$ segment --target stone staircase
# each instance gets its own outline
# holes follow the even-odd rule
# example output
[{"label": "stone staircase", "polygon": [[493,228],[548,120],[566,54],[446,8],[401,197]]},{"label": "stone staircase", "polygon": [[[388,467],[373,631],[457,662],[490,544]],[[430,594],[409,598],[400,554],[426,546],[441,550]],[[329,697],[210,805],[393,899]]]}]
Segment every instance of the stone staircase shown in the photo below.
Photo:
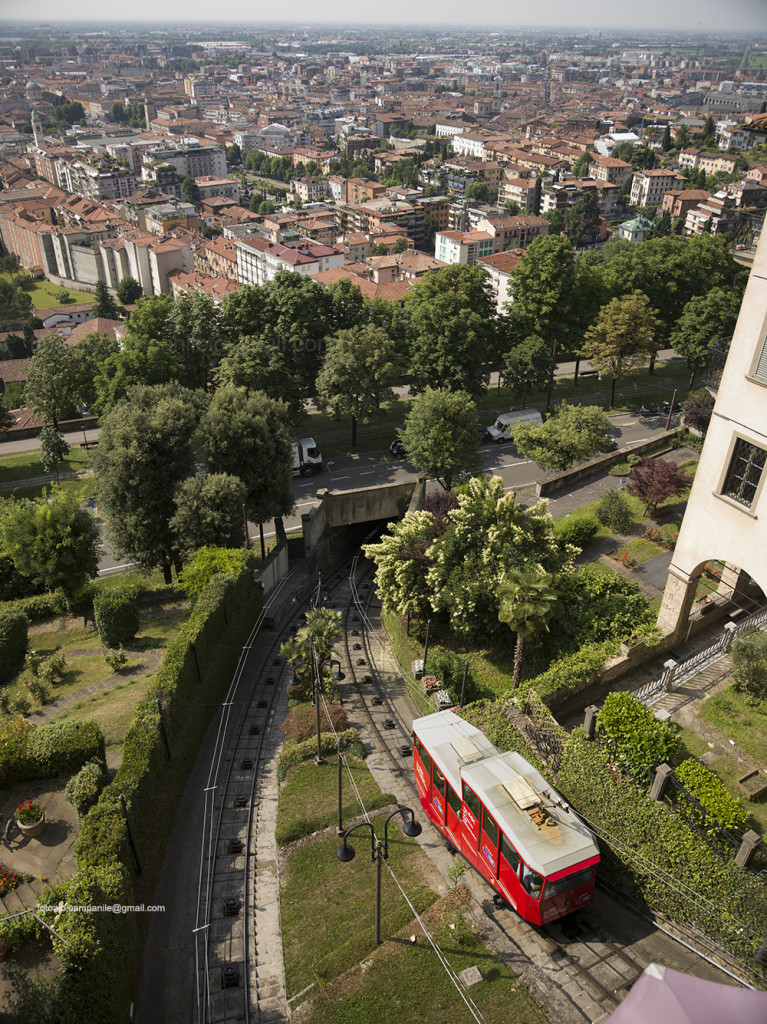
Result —
[{"label": "stone staircase", "polygon": [[25,909],[34,909],[39,901],[39,896],[48,883],[36,878],[32,882],[20,884],[16,889],[10,891],[0,898],[0,916],[19,913]]}]

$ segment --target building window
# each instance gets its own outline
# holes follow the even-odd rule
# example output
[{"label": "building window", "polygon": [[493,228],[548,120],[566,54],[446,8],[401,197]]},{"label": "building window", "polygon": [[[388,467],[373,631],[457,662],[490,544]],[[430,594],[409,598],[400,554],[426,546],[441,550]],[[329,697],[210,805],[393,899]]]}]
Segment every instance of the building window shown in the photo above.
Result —
[{"label": "building window", "polygon": [[725,480],[722,493],[748,508],[752,506],[754,499],[767,458],[767,451],[738,437],[733,451],[730,465]]},{"label": "building window", "polygon": [[767,383],[767,337],[765,337],[762,347],[753,372],[753,377],[763,383]]}]

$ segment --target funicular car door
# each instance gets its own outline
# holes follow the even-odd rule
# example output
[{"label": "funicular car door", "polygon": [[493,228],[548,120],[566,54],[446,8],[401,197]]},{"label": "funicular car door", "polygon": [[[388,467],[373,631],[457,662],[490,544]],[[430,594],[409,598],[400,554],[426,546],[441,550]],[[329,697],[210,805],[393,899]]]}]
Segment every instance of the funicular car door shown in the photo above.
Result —
[{"label": "funicular car door", "polygon": [[460,849],[461,845],[461,824],[462,802],[460,797],[455,791],[448,781],[446,787],[446,803],[445,834],[453,843],[456,848]]},{"label": "funicular car door", "polygon": [[479,819],[481,811],[480,800],[474,791],[462,779],[462,836],[461,851],[474,866],[479,867]]},{"label": "funicular car door", "polygon": [[445,789],[446,781],[442,773],[435,762],[432,763],[432,777],[431,800],[432,813],[433,819],[440,827],[444,827],[445,817]]}]

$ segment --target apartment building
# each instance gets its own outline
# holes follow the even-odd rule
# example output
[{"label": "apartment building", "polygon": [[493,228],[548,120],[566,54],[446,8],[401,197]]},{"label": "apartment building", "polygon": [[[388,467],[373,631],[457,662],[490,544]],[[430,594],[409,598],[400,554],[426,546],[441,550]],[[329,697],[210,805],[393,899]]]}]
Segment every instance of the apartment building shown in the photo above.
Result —
[{"label": "apartment building", "polygon": [[636,171],[633,176],[630,197],[630,203],[634,206],[641,206],[660,205],[664,195],[668,190],[684,186],[685,179],[674,171],[662,169]]},{"label": "apartment building", "polygon": [[449,231],[436,233],[435,242],[435,256],[441,262],[447,264],[458,264],[472,266],[481,258],[492,254],[494,250],[494,238],[488,231],[474,231],[467,232]]},{"label": "apartment building", "polygon": [[631,164],[614,157],[600,155],[594,158],[589,167],[589,175],[598,180],[621,186],[628,180],[632,173]]},{"label": "apartment building", "polygon": [[511,283],[514,269],[525,255],[525,251],[522,247],[482,257],[478,260],[478,264],[484,267],[488,275],[495,300],[497,313],[500,315],[504,313],[505,304],[512,300],[512,292]]},{"label": "apartment building", "polygon": [[[144,166],[171,165],[179,176],[196,178],[200,176],[207,176],[217,178],[226,178],[227,167],[225,153],[220,145],[204,145],[200,143],[180,143],[176,145],[157,146],[144,153]],[[163,183],[158,182],[161,188]]]},{"label": "apartment building", "polygon": [[295,246],[289,246],[279,243],[271,243],[259,237],[235,239],[237,250],[237,279],[242,284],[267,284],[282,270],[288,270],[309,276],[329,270],[344,267],[344,251],[333,246],[325,245],[301,238]]}]

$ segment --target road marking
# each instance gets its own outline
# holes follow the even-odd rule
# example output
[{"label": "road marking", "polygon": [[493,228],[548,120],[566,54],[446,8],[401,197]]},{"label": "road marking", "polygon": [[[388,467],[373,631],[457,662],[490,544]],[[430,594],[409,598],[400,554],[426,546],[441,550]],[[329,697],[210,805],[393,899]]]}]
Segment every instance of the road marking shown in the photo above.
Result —
[{"label": "road marking", "polygon": [[295,507],[302,507],[308,505],[312,505],[316,502],[312,501],[307,501],[305,502],[297,503]]},{"label": "road marking", "polygon": [[131,568],[136,563],[125,563],[125,564],[109,567],[99,570],[97,574],[98,576],[104,575],[108,573],[122,571],[120,570]]},{"label": "road marking", "polygon": [[349,475],[344,475],[346,476],[341,476],[330,478],[332,482],[345,479],[349,479]]},{"label": "road marking", "polygon": [[519,483],[505,487],[504,486],[504,491],[518,490],[522,488],[533,486],[538,482],[534,480],[530,482],[524,483]]},{"label": "road marking", "polygon": [[359,475],[372,475],[375,473],[375,469],[370,471],[365,471],[360,473]]}]

